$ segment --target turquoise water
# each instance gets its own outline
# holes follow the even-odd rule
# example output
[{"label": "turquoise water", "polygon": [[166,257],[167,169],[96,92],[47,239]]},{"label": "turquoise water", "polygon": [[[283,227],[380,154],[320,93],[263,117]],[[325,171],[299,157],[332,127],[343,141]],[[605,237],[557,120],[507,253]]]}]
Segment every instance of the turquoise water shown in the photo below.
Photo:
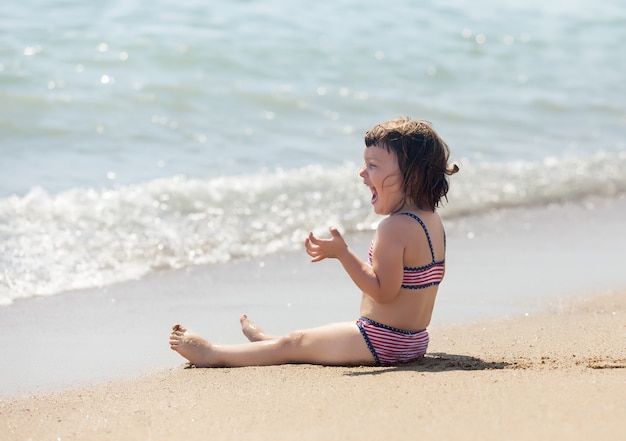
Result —
[{"label": "turquoise water", "polygon": [[493,2],[484,1],[398,2],[382,7],[375,1],[298,2],[125,0],[93,2],[25,0],[4,5],[0,26],[0,303],[9,304],[15,299],[106,285],[164,269],[227,261],[294,249],[309,230],[324,230],[331,222],[350,232],[369,229],[377,222],[368,203],[369,196],[357,177],[364,131],[378,122],[403,114],[430,120],[448,143],[463,172],[453,177],[450,202],[442,214],[449,219],[496,208],[576,201],[591,195],[613,197],[626,192],[626,88],[625,81],[626,5],[618,0]]}]

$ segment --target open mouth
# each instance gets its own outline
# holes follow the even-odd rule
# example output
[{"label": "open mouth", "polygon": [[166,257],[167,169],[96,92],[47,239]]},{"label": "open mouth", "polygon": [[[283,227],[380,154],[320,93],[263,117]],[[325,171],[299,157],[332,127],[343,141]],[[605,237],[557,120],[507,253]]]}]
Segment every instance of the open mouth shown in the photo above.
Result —
[{"label": "open mouth", "polygon": [[375,188],[374,187],[370,187],[370,189],[372,193],[371,202],[372,204],[376,202],[378,198],[378,194]]}]

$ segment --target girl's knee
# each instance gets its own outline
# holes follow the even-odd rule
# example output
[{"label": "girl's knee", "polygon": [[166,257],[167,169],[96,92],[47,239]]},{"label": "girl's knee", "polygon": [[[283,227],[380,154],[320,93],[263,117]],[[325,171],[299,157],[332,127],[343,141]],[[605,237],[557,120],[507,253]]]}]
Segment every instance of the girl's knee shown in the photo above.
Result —
[{"label": "girl's knee", "polygon": [[305,331],[293,331],[288,334],[282,337],[278,341],[278,346],[283,347],[295,347],[302,346],[305,336]]}]

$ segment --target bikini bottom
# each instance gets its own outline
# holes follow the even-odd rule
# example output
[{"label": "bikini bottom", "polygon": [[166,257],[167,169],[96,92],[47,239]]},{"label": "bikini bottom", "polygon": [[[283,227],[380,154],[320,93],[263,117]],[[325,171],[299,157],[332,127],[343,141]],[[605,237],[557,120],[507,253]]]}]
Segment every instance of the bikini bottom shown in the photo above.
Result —
[{"label": "bikini bottom", "polygon": [[390,365],[414,361],[424,356],[429,342],[429,335],[427,330],[418,331],[414,332],[406,331],[379,323],[365,317],[361,317],[356,322],[375,360],[377,365]]}]

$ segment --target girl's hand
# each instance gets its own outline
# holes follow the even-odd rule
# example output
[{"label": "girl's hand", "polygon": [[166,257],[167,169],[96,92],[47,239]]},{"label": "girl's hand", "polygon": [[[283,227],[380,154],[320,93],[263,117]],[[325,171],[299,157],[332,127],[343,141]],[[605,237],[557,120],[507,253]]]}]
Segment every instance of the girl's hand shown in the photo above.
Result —
[{"label": "girl's hand", "polygon": [[346,252],[348,248],[346,243],[339,231],[334,227],[330,227],[331,239],[321,239],[314,236],[311,231],[305,241],[306,252],[312,257],[311,262],[318,262],[327,258],[339,258]]}]

